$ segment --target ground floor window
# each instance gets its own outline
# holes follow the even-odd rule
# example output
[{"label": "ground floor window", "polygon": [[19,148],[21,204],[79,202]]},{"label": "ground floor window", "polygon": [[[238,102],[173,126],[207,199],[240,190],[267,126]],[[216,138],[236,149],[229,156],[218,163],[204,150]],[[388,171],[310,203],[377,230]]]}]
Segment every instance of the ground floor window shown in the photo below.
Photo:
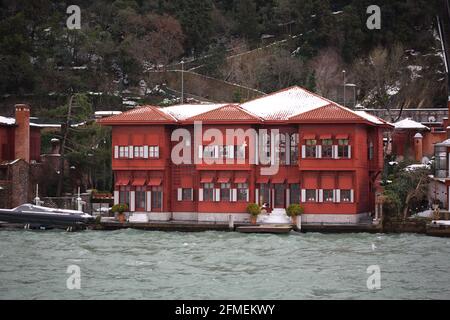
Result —
[{"label": "ground floor window", "polygon": [[203,186],[203,200],[206,201],[213,201],[214,199],[214,184],[212,183],[204,183]]},{"label": "ground floor window", "polygon": [[301,203],[300,202],[300,185],[298,184],[290,184],[290,190],[289,188],[290,194],[290,203],[295,204]]},{"label": "ground floor window", "polygon": [[146,198],[145,187],[136,187],[135,195],[136,211],[141,211],[145,210],[146,206]]},{"label": "ground floor window", "polygon": [[326,202],[333,202],[334,200],[334,193],[332,189],[324,189],[323,192],[323,201]]},{"label": "ground floor window", "polygon": [[162,187],[160,186],[156,186],[158,187],[152,187],[151,192],[151,204],[152,210],[158,209],[161,210],[162,208]]},{"label": "ground floor window", "polygon": [[193,198],[193,189],[191,188],[183,188],[182,191],[182,201],[191,201]]},{"label": "ground floor window", "polygon": [[306,192],[306,201],[309,202],[316,202],[316,190],[314,189],[307,189]]},{"label": "ground floor window", "polygon": [[264,184],[260,184],[260,196],[259,194],[260,199],[260,203],[261,205],[265,203],[268,204],[270,204],[270,185],[267,183],[262,183]]},{"label": "ground floor window", "polygon": [[246,183],[238,183],[237,186],[237,200],[240,201],[247,201],[248,197],[248,184]]},{"label": "ground floor window", "polygon": [[220,197],[221,201],[230,201],[230,196],[231,184],[229,183],[221,183],[220,186]]},{"label": "ground floor window", "polygon": [[119,203],[122,204],[127,204],[129,207],[130,201],[130,187],[125,186],[121,186],[119,189]]},{"label": "ground floor window", "polygon": [[340,198],[341,202],[351,202],[351,190],[340,190]]}]

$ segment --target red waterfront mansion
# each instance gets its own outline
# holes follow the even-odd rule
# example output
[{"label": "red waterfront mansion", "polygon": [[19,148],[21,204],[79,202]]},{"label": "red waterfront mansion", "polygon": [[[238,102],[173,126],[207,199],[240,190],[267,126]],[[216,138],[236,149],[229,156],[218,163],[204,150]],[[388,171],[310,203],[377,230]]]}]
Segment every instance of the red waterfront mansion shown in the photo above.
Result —
[{"label": "red waterfront mansion", "polygon": [[[392,128],[391,124],[364,112],[351,110],[299,87],[292,87],[240,104],[217,104],[179,105],[162,108],[151,106],[143,106],[124,113],[99,120],[102,125],[112,126],[113,159],[112,164],[115,180],[114,203],[128,203],[131,212],[146,212],[151,220],[170,220],[227,221],[230,213],[236,222],[249,220],[246,210],[248,203],[268,204],[270,208],[285,208],[292,203],[299,203],[306,209],[301,221],[306,223],[329,222],[354,223],[375,210],[375,195],[383,164],[383,132]],[[244,137],[245,143],[239,143],[239,137],[233,137],[224,144],[202,135],[209,129],[215,129],[228,138],[226,130],[232,129],[277,131],[279,143],[276,152],[279,157],[272,157],[273,149],[268,144],[256,142]],[[182,128],[195,136],[194,123],[202,123],[200,142],[184,141],[183,145],[198,162],[175,164],[171,156],[172,150],[180,141],[171,136],[176,130]],[[261,164],[257,157],[251,161],[251,154],[256,151],[266,155],[271,159],[269,164]],[[277,173],[270,175],[262,174],[261,168],[271,165],[275,160],[278,167]],[[211,159],[241,160],[219,163],[211,163]]]}]

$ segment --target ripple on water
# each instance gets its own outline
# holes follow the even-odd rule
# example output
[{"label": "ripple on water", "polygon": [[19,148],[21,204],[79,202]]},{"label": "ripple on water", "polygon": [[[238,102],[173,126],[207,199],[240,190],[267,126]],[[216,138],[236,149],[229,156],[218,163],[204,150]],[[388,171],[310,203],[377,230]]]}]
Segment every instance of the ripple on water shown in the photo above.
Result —
[{"label": "ripple on water", "polygon": [[[91,231],[72,233],[57,231],[0,231],[0,299],[12,298],[33,299],[113,299],[117,298],[134,299],[359,299],[422,298],[427,299],[450,298],[450,249],[450,240],[411,234],[390,235],[372,234],[326,234],[314,233],[287,235],[244,234],[227,232],[182,233],[176,232],[150,232],[127,229],[108,232]],[[366,288],[367,268],[371,265],[380,265],[382,290],[371,291]],[[66,289],[67,267],[73,264],[81,267],[81,290],[70,290]]]}]

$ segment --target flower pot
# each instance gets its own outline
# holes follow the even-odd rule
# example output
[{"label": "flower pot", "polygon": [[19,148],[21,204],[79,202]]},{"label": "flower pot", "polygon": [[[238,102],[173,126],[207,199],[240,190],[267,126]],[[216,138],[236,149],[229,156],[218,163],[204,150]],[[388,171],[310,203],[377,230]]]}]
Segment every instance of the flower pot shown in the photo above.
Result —
[{"label": "flower pot", "polygon": [[124,223],[125,221],[125,214],[123,213],[119,213],[117,217],[118,217],[118,221],[121,223]]},{"label": "flower pot", "polygon": [[297,216],[291,216],[292,223],[295,225],[297,225]]},{"label": "flower pot", "polygon": [[250,220],[252,224],[256,224],[257,218],[257,216],[251,215],[251,219]]}]

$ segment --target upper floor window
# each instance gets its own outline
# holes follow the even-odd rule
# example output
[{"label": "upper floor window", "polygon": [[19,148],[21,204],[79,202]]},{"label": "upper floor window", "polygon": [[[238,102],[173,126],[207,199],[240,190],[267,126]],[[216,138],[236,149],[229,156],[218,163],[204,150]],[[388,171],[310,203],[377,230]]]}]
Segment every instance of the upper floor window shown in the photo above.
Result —
[{"label": "upper floor window", "polygon": [[313,139],[308,139],[307,141],[306,139],[305,157],[310,158],[315,158],[316,156],[316,148],[317,140]]},{"label": "upper floor window", "polygon": [[215,158],[216,156],[216,146],[214,145],[205,145],[203,151],[203,156],[206,158]]},{"label": "upper floor window", "polygon": [[276,155],[277,153],[278,157],[276,160],[279,164],[285,164],[286,162],[286,135],[284,134],[278,134],[278,143]]},{"label": "upper floor window", "polygon": [[134,146],[134,158],[144,158],[144,146]]},{"label": "upper floor window", "polygon": [[129,158],[129,146],[119,146],[119,158]]},{"label": "upper floor window", "polygon": [[322,139],[322,158],[332,158],[333,154],[333,143],[332,139]]},{"label": "upper floor window", "polygon": [[371,160],[373,159],[374,155],[374,146],[372,141],[371,140],[368,144],[368,159]]},{"label": "upper floor window", "polygon": [[159,146],[149,146],[149,158],[159,158]]},{"label": "upper floor window", "polygon": [[347,139],[339,139],[338,142],[338,157],[341,158],[348,158],[349,156],[349,140]]},{"label": "upper floor window", "polygon": [[298,146],[299,140],[299,134],[297,133],[293,133],[295,134],[290,135],[290,164],[292,165],[296,165],[298,162],[299,150]]}]

